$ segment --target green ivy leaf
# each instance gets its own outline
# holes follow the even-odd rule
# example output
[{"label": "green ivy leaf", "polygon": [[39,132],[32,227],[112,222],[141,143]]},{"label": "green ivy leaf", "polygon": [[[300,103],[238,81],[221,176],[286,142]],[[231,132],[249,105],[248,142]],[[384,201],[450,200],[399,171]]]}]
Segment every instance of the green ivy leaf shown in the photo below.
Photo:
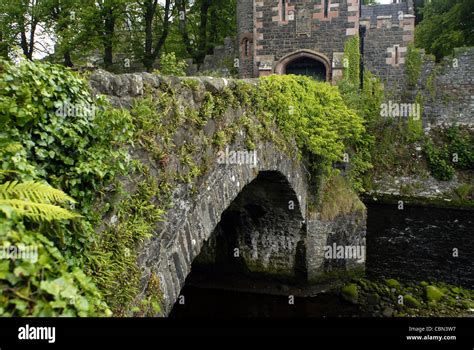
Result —
[{"label": "green ivy leaf", "polygon": [[28,262],[25,262],[18,266],[14,269],[14,274],[19,277],[22,277],[29,276],[33,273],[36,272],[36,268],[35,265]]},{"label": "green ivy leaf", "polygon": [[2,260],[4,261],[0,261],[0,279],[6,279],[8,275],[9,271],[10,260]]},{"label": "green ivy leaf", "polygon": [[50,281],[41,281],[40,285],[40,289],[56,297],[57,298],[61,292],[62,286],[64,282],[63,282],[62,278],[61,278]]},{"label": "green ivy leaf", "polygon": [[49,303],[52,308],[55,309],[63,309],[67,307],[67,304],[65,300],[55,300]]}]

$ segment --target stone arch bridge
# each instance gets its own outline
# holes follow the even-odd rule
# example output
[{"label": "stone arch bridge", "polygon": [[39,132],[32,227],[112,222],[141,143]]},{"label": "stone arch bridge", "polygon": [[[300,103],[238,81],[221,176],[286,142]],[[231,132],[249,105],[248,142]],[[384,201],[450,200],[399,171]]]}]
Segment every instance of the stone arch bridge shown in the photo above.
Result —
[{"label": "stone arch bridge", "polygon": [[[163,297],[163,313],[168,314],[175,303],[197,257],[205,255],[203,260],[225,265],[235,257],[248,273],[261,274],[292,282],[298,281],[310,285],[320,285],[336,273],[363,269],[364,261],[346,260],[330,261],[324,257],[324,247],[336,243],[340,245],[365,245],[365,210],[354,211],[331,219],[322,219],[315,209],[309,209],[308,203],[312,194],[309,188],[309,175],[302,162],[268,141],[259,141],[253,153],[246,154],[234,152],[245,150],[244,142],[237,140],[215,157],[209,171],[195,183],[192,192],[187,184],[177,185],[173,193],[171,209],[167,211],[154,236],[142,246],[138,262],[142,269],[143,291],[152,272],[158,276]],[[98,70],[91,76],[91,86],[94,92],[107,95],[113,105],[129,108],[134,99],[143,97],[145,88],[157,89],[164,83],[178,88],[178,103],[197,107],[205,92],[217,93],[233,82],[224,79],[204,77],[194,78],[199,84],[198,89],[193,92],[183,87],[182,79],[161,77],[147,73],[115,75]],[[174,138],[177,143],[198,142],[192,130],[184,129],[180,137]],[[242,112],[242,108],[225,113],[226,123],[232,123]],[[215,131],[215,126],[205,125],[203,132],[211,134]]]}]

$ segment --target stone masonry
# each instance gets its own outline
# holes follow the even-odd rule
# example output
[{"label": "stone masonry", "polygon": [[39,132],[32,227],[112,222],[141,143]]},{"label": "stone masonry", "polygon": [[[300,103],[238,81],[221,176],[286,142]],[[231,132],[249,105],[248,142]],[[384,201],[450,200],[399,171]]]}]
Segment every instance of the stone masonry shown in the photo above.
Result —
[{"label": "stone masonry", "polygon": [[423,66],[418,86],[423,94],[423,102],[425,122],[425,126],[456,123],[474,127],[474,48],[460,48],[455,51],[454,56],[445,58],[441,63],[435,65],[434,58],[424,55]]},{"label": "stone masonry", "polygon": [[364,47],[362,52],[364,68],[370,71],[382,80],[387,90],[393,90],[394,94],[399,94],[406,82],[405,75],[405,58],[409,44],[413,42],[414,38],[414,20],[413,9],[406,3],[401,3],[397,4],[362,6],[361,26],[365,27]]},{"label": "stone masonry", "polygon": [[412,1],[387,5],[378,5],[362,6],[358,0],[317,0],[313,1],[271,0],[239,0],[237,6],[238,41],[240,66],[240,77],[259,77],[275,73],[284,74],[288,65],[298,58],[307,57],[323,64],[326,70],[326,80],[334,83],[342,77],[344,67],[341,58],[344,52],[344,45],[347,39],[360,33],[360,28],[365,28],[366,36],[362,53],[366,67],[389,84],[398,83],[397,77],[403,76],[403,66],[408,44],[414,40],[414,23],[415,19]]},{"label": "stone masonry", "polygon": [[[141,289],[145,294],[151,275],[159,277],[161,292],[164,298],[162,307],[164,316],[169,313],[178,297],[191,268],[191,264],[209,240],[229,222],[225,217],[230,213],[234,212],[233,230],[238,233],[235,247],[241,250],[243,260],[250,271],[283,276],[290,279],[303,271],[303,279],[310,283],[309,276],[319,276],[328,270],[321,248],[327,243],[348,244],[365,244],[365,211],[349,213],[347,219],[339,218],[330,222],[319,223],[317,216],[308,214],[308,200],[316,192],[308,185],[306,168],[293,154],[296,146],[289,145],[291,151],[282,152],[273,142],[262,140],[256,144],[257,161],[250,166],[218,163],[215,149],[203,137],[203,133],[212,136],[216,131],[216,121],[210,120],[202,130],[184,126],[174,137],[176,143],[190,143],[215,160],[206,173],[190,184],[180,183],[175,187],[172,197],[171,209],[166,212],[163,222],[157,223],[155,234],[140,247],[138,262],[142,272]],[[227,79],[203,77],[197,78],[198,87],[193,90],[181,82],[184,78],[163,77],[147,73],[115,75],[102,71],[95,71],[91,77],[91,86],[94,92],[106,95],[114,106],[129,108],[135,99],[144,97],[145,90],[158,90],[164,84],[171,86],[176,92],[178,104],[198,108],[206,92],[216,94],[226,87],[232,87],[235,82]],[[245,105],[237,109],[228,109],[220,123],[233,124],[245,112]],[[246,149],[244,137],[239,137],[225,147],[233,150]],[[144,149],[132,152],[141,154],[140,158],[149,162],[152,169],[158,169]],[[362,260],[357,266],[343,263],[345,269],[350,270],[365,265]],[[320,230],[325,225],[330,225],[329,231]],[[247,81],[255,86],[258,81]]]}]

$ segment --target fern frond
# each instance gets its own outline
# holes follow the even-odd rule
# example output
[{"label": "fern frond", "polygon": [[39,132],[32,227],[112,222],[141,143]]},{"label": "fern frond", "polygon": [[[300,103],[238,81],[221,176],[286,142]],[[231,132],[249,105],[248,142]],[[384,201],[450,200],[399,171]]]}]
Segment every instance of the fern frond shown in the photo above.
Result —
[{"label": "fern frond", "polygon": [[60,190],[54,188],[46,184],[33,181],[20,182],[16,181],[8,181],[3,184],[0,184],[0,199],[6,200],[7,199],[18,199],[38,203],[48,203],[69,201],[75,204],[75,200]]},{"label": "fern frond", "polygon": [[42,203],[38,203],[16,199],[0,199],[0,206],[8,206],[12,208],[17,215],[27,218],[34,221],[43,221],[64,220],[73,219],[81,216],[68,210],[55,205]]}]

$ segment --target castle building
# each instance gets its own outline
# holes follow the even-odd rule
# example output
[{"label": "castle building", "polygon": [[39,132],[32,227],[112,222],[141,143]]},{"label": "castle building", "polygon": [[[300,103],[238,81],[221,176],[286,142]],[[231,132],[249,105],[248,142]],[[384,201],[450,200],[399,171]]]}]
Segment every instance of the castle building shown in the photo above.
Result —
[{"label": "castle building", "polygon": [[244,78],[253,78],[275,74],[299,74],[311,76],[316,79],[336,83],[343,75],[344,65],[344,44],[350,38],[359,34],[360,39],[361,65],[389,84],[399,85],[399,79],[403,76],[405,56],[409,45],[414,39],[415,18],[413,4],[413,0],[388,4],[361,5],[360,0],[237,0],[237,19],[239,62],[239,77]]}]

